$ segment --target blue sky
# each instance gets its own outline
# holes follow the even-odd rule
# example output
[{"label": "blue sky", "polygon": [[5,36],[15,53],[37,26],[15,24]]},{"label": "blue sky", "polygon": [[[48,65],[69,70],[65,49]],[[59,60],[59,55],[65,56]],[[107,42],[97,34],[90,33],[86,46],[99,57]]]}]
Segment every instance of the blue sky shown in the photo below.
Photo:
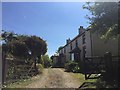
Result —
[{"label": "blue sky", "polygon": [[52,55],[55,53],[59,46],[65,45],[67,37],[68,38],[73,38],[78,34],[78,30],[79,26],[82,26],[86,28],[90,25],[86,22],[88,21],[85,17],[86,14],[88,14],[90,13],[86,10],[82,9],[82,5],[86,3],[78,2],[74,2],[76,3],[70,2],[41,2],[37,3],[29,2],[18,2],[14,3],[10,2],[5,2],[3,3],[2,4],[2,29],[9,31],[13,31],[16,33],[23,34],[36,35],[42,38],[47,41],[48,46],[48,50],[47,54],[51,56]]}]

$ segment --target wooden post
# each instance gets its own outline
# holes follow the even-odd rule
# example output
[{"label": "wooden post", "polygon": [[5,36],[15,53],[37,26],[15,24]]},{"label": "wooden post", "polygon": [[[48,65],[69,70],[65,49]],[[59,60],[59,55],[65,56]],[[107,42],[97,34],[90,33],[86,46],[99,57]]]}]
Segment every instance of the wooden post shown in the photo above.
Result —
[{"label": "wooden post", "polygon": [[5,54],[6,53],[2,52],[2,84],[4,84],[5,78]]},{"label": "wooden post", "polygon": [[85,59],[87,58],[83,57],[82,68],[83,73],[84,71],[85,76],[85,80],[87,80],[87,74],[86,67],[86,63]]},{"label": "wooden post", "polygon": [[105,64],[105,66],[106,74],[111,75],[112,73],[112,68],[113,70],[112,66],[113,68],[112,63],[112,54],[110,52],[106,52],[104,56]]},{"label": "wooden post", "polygon": [[2,87],[2,49],[1,51],[2,48],[0,46],[0,90]]}]

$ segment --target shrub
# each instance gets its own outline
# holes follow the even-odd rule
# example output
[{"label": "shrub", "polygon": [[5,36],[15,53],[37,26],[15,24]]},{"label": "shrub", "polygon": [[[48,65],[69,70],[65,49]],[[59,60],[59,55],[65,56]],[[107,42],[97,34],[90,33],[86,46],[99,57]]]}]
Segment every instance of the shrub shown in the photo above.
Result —
[{"label": "shrub", "polygon": [[81,72],[80,67],[79,67],[77,62],[72,61],[68,61],[65,65],[65,71],[77,73]]},{"label": "shrub", "polygon": [[77,63],[73,61],[69,61],[69,62],[65,64],[65,71],[72,72],[73,72],[75,67],[76,67]]},{"label": "shrub", "polygon": [[42,57],[41,57],[44,63],[42,64],[44,64],[44,68],[47,68],[51,66],[52,65],[52,61],[49,57],[48,55],[42,55]]},{"label": "shrub", "polygon": [[80,68],[77,64],[73,69],[73,72],[78,73],[80,73]]}]

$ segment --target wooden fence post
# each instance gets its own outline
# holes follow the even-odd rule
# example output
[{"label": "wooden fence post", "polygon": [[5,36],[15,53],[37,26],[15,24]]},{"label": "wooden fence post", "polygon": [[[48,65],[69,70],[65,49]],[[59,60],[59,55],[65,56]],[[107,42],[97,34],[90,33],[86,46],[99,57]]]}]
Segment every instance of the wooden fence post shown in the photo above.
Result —
[{"label": "wooden fence post", "polygon": [[2,86],[2,49],[1,51],[2,48],[0,46],[0,90],[1,90]]},{"label": "wooden fence post", "polygon": [[85,62],[86,58],[84,57],[83,56],[82,67],[82,72],[83,72],[85,76],[85,80],[87,80],[87,76],[86,65],[86,60]]},{"label": "wooden fence post", "polygon": [[5,78],[5,54],[6,53],[2,52],[2,84],[4,84]]},{"label": "wooden fence post", "polygon": [[113,74],[112,73],[113,68],[112,63],[112,54],[110,52],[106,52],[104,55],[105,65],[106,74],[109,75]]}]

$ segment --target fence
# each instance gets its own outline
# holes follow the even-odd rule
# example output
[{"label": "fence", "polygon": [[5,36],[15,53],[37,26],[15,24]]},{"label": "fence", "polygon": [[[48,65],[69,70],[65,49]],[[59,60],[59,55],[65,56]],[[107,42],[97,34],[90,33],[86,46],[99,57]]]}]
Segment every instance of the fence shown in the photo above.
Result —
[{"label": "fence", "polygon": [[[104,77],[108,77],[108,75],[113,77],[117,78],[119,65],[119,62],[118,62],[120,58],[119,56],[112,56],[112,54],[111,53],[107,53],[103,55],[105,56],[103,57],[97,57],[99,56],[95,57],[87,57],[85,58],[83,63],[84,65],[84,69],[85,79],[90,79],[99,78],[100,74],[106,76]],[[96,76],[98,77],[89,77],[93,74],[98,74]]]},{"label": "fence", "polygon": [[16,82],[17,81],[21,79],[26,79],[35,74],[36,72],[34,68],[32,67],[34,66],[33,63],[29,64],[27,64],[29,63],[22,59],[5,58],[3,61],[4,61],[3,70],[3,76],[4,74],[3,80],[3,84],[6,83]]}]

